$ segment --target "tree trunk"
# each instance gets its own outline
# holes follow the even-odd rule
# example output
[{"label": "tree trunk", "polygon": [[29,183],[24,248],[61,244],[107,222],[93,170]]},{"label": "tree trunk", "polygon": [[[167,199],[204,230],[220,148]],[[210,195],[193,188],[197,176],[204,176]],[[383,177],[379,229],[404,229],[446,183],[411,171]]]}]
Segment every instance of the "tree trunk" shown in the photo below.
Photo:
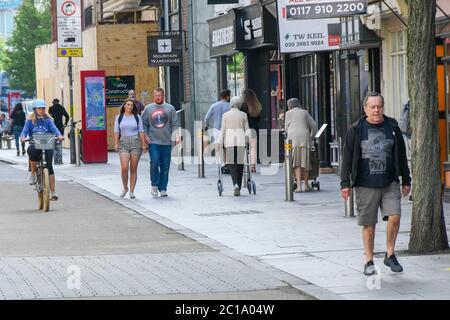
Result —
[{"label": "tree trunk", "polygon": [[409,0],[408,49],[407,47],[408,80],[410,103],[411,108],[412,146],[413,201],[412,216],[412,223],[409,246],[409,251],[415,253],[426,253],[448,248],[448,242],[443,212],[442,197],[442,188],[440,158],[440,148],[438,132],[437,83],[436,75],[435,30],[436,0]]}]

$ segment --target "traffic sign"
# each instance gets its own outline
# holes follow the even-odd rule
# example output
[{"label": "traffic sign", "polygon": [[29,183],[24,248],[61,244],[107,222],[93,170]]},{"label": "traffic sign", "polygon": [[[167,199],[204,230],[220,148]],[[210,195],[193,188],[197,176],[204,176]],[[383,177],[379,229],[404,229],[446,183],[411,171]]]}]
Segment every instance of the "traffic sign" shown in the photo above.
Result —
[{"label": "traffic sign", "polygon": [[57,0],[57,24],[58,46],[58,57],[83,57],[82,44],[82,37],[81,0]]}]

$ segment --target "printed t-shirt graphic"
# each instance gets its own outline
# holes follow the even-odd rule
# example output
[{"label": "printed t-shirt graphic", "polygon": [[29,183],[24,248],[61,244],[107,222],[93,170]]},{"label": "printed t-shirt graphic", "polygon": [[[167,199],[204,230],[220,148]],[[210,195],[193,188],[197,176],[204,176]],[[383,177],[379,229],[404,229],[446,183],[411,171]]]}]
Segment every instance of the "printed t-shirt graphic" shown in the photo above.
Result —
[{"label": "printed t-shirt graphic", "polygon": [[380,174],[385,174],[387,169],[387,158],[392,158],[392,147],[394,143],[393,139],[387,139],[384,132],[384,128],[379,129],[368,129],[368,140],[362,141],[361,145],[362,149],[362,159],[369,159],[369,169],[371,175]]},{"label": "printed t-shirt graphic", "polygon": [[155,109],[151,115],[151,123],[153,127],[161,129],[161,128],[165,128],[169,120],[168,114],[166,113],[164,109]]}]

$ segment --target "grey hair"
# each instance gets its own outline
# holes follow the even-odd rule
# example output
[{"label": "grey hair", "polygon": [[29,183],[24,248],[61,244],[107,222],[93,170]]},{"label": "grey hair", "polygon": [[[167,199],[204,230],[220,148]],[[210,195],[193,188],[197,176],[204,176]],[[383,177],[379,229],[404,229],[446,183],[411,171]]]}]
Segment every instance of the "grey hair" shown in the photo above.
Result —
[{"label": "grey hair", "polygon": [[298,98],[292,98],[287,101],[287,105],[289,110],[296,107],[301,108],[301,104]]},{"label": "grey hair", "polygon": [[241,109],[243,102],[243,101],[240,97],[237,96],[233,97],[230,101],[230,108],[234,108]]},{"label": "grey hair", "polygon": [[381,98],[383,106],[384,106],[384,97],[380,94],[382,93],[374,92],[368,92],[365,97],[363,101],[363,106],[366,107],[368,100],[371,97],[377,97]]}]

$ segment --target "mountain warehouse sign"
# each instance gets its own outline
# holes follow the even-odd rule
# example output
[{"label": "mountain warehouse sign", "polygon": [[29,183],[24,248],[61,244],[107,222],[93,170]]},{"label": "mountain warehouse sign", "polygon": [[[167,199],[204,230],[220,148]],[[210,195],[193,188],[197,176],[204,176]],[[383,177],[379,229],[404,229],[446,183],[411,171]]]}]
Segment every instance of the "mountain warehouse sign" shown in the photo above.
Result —
[{"label": "mountain warehouse sign", "polygon": [[164,35],[159,33],[155,35],[150,35],[147,37],[148,45],[148,65],[153,67],[160,66],[177,66],[181,64],[182,48],[182,40],[180,34],[172,34]]}]

